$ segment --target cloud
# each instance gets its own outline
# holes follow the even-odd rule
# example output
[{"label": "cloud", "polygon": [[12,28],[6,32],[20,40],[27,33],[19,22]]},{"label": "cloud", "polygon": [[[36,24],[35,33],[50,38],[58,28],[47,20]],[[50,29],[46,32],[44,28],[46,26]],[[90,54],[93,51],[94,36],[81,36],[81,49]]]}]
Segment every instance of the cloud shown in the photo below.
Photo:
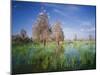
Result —
[{"label": "cloud", "polygon": [[64,29],[63,27],[63,31],[64,33],[65,39],[73,39],[75,34],[79,34],[79,33],[76,29],[67,27],[65,27]]},{"label": "cloud", "polygon": [[93,37],[95,33],[94,34],[95,30],[95,27],[87,28],[82,28],[78,29],[65,27],[64,29],[63,27],[63,31],[64,33],[65,39],[73,39],[76,34],[78,38],[88,38],[88,36],[90,33]]},{"label": "cloud", "polygon": [[95,31],[95,25],[91,23],[93,22],[90,21],[80,21],[80,31],[83,32],[91,32]]},{"label": "cloud", "polygon": [[50,14],[51,13],[47,12],[48,18],[50,18]]},{"label": "cloud", "polygon": [[66,16],[65,13],[60,10],[56,9],[54,9],[54,13],[55,12],[63,16]]},{"label": "cloud", "polygon": [[90,21],[81,21],[81,26],[90,27],[92,25]]},{"label": "cloud", "polygon": [[74,10],[75,11],[80,10],[79,6],[75,5],[69,5],[68,8],[70,10]]},{"label": "cloud", "polygon": [[91,28],[81,28],[80,31],[85,32],[91,32],[95,31],[95,28],[93,27]]}]

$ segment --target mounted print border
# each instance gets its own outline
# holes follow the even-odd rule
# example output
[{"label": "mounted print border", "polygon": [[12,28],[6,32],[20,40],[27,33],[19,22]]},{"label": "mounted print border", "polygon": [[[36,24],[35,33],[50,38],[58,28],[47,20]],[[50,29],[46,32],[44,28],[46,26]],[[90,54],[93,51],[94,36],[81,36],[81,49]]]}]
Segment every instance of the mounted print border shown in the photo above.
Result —
[{"label": "mounted print border", "polygon": [[20,74],[35,73],[50,72],[67,71],[86,70],[96,69],[96,6],[89,5],[85,5],[65,4],[56,3],[38,2],[34,2],[16,1],[12,1],[12,7],[11,5],[12,10],[12,14],[11,12],[12,18],[11,17],[12,25],[12,31],[11,38],[12,36],[11,43],[11,64],[12,74]]}]

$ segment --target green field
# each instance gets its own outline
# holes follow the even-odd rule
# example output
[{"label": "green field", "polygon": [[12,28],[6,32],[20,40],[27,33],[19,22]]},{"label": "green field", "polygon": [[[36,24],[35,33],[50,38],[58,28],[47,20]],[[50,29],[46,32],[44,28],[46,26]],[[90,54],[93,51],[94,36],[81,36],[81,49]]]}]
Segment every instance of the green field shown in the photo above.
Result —
[{"label": "green field", "polygon": [[17,44],[16,43],[12,43],[12,69],[14,73],[26,73],[35,72],[33,73],[40,72],[44,72],[61,71],[77,70],[94,69],[96,68],[96,52],[95,41],[75,41],[69,42],[65,41],[67,42],[63,42],[63,44],[59,46],[57,46],[55,42],[52,42],[48,43],[45,47],[43,44],[39,43],[31,43],[33,42],[25,44],[21,43]]}]

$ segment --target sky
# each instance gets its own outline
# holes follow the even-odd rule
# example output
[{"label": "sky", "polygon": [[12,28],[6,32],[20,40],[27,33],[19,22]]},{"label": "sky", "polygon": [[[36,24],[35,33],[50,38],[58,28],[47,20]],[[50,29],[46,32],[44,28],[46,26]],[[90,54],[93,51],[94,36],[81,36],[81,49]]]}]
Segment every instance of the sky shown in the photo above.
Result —
[{"label": "sky", "polygon": [[43,7],[47,14],[48,15],[49,23],[50,26],[54,25],[56,21],[60,21],[61,23],[62,31],[63,29],[65,39],[73,39],[76,34],[77,36],[77,38],[82,39],[80,38],[87,39],[88,39],[90,34],[95,40],[96,22],[96,7],[94,6],[80,5],[64,4],[47,3],[41,2],[27,2],[17,1],[13,1],[12,4],[12,34],[17,34],[22,30],[20,29],[24,29],[26,30],[29,37],[33,36],[32,35],[32,27],[36,21],[38,16],[41,11],[42,6]]}]

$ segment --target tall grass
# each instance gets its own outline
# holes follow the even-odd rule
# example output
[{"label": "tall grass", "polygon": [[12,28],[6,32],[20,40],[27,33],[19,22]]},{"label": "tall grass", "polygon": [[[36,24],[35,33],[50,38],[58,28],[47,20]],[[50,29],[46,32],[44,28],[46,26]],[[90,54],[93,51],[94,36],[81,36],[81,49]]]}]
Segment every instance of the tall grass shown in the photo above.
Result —
[{"label": "tall grass", "polygon": [[95,42],[93,41],[74,41],[70,44],[69,44],[65,42],[60,46],[58,46],[53,42],[52,42],[49,43],[45,46],[41,44],[28,43],[26,44],[12,44],[12,57],[13,71],[17,73],[21,73],[33,71],[31,72],[40,72],[53,71],[70,70],[87,69],[94,69],[96,66],[96,59]]}]

